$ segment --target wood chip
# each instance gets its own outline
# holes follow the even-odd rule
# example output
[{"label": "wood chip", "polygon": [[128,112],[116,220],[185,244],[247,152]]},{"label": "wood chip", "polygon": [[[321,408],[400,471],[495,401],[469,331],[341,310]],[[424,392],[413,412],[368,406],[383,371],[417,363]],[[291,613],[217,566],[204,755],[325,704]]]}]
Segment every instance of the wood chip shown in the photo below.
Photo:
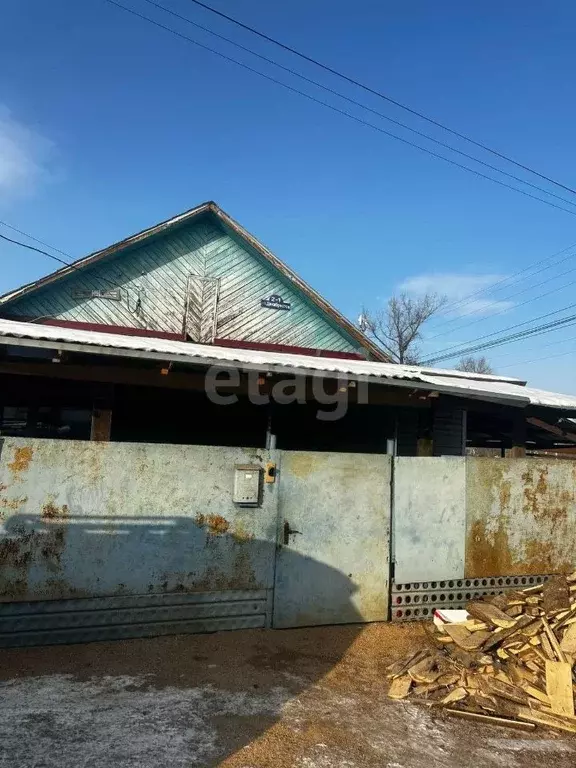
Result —
[{"label": "wood chip", "polygon": [[388,691],[388,696],[393,699],[403,699],[407,697],[410,691],[412,684],[412,679],[408,674],[394,679],[393,679]]},{"label": "wood chip", "polygon": [[513,628],[517,622],[507,615],[501,610],[494,606],[488,603],[474,602],[467,605],[466,609],[471,616],[489,624],[506,629]]},{"label": "wood chip", "polygon": [[441,698],[440,703],[444,705],[451,704],[464,699],[468,697],[468,691],[463,687],[459,687],[454,689],[442,699]]},{"label": "wood chip", "polygon": [[534,723],[522,722],[508,718],[488,715],[462,710],[452,709],[449,708],[445,710],[447,714],[464,719],[471,720],[487,724],[518,729],[528,731],[533,730],[537,727]]},{"label": "wood chip", "polygon": [[571,623],[565,630],[562,639],[560,643],[560,647],[563,652],[570,655],[576,654],[576,623]]},{"label": "wood chip", "polygon": [[476,650],[481,647],[486,640],[490,638],[491,633],[485,631],[481,631],[472,633],[465,627],[459,624],[445,624],[445,630],[452,638],[457,645],[464,650],[469,651]]},{"label": "wood chip", "polygon": [[[523,630],[523,633],[532,624],[534,620],[530,617],[524,615],[519,617],[516,621],[513,627],[499,631],[501,632],[493,632],[491,637],[484,645],[482,650],[487,651],[495,647],[519,630]],[[537,630],[540,628],[538,622],[534,622],[537,626]]]},{"label": "wood chip", "polygon": [[480,688],[485,694],[498,696],[519,704],[528,704],[528,696],[525,690],[517,686],[510,684],[489,676],[483,676],[480,680]]},{"label": "wood chip", "polygon": [[546,690],[550,700],[550,705],[552,710],[555,714],[566,715],[572,717],[574,716],[574,695],[572,681],[572,669],[571,664],[564,662],[546,661]]}]

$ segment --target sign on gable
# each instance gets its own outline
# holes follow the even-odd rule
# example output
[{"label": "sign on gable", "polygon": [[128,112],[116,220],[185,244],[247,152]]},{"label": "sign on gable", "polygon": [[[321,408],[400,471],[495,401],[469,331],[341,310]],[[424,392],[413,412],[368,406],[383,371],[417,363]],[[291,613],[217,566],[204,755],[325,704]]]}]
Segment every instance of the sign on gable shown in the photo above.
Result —
[{"label": "sign on gable", "polygon": [[267,308],[279,310],[291,310],[291,304],[283,300],[283,298],[279,295],[274,295],[274,294],[266,298],[261,299],[261,306]]}]

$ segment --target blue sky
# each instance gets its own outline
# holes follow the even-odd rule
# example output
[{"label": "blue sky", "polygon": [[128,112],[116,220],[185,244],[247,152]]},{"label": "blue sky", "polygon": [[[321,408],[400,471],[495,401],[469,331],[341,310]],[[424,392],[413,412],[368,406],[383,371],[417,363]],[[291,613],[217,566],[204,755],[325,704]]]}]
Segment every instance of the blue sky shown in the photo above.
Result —
[{"label": "blue sky", "polygon": [[[208,199],[215,200],[352,319],[364,304],[376,309],[397,290],[441,290],[452,302],[576,243],[576,217],[480,179],[327,110],[99,0],[72,3],[67,0],[7,0],[3,5],[3,39],[0,51],[0,218],[78,257]],[[211,0],[215,6],[427,114],[572,187],[576,186],[574,3],[563,0],[547,5],[536,2],[398,2],[314,0],[272,3],[261,0]],[[576,256],[558,262],[547,270],[482,294],[430,323],[424,350],[431,353],[575,303]],[[576,393],[576,326],[494,350],[487,354],[499,373],[526,377],[536,386]],[[187,0],[159,0],[176,11],[401,121],[471,153],[476,149],[210,15]],[[291,77],[137,0],[120,0],[135,9],[295,86],[411,139],[416,137]],[[52,270],[56,265],[46,257],[1,244],[1,293]],[[479,151],[479,158],[522,173]],[[576,197],[547,185],[552,191],[576,202]]]}]

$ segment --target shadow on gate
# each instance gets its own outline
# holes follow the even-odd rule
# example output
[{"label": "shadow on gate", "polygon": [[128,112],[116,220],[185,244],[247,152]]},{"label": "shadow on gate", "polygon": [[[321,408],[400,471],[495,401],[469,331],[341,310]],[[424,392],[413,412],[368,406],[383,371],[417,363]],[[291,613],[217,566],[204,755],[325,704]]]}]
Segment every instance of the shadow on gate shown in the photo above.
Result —
[{"label": "shadow on gate", "polygon": [[[214,690],[241,693],[254,699],[255,713],[234,715],[215,709],[212,719],[219,734],[218,752],[198,765],[219,765],[243,747],[253,742],[279,720],[279,712],[258,711],[259,696],[264,700],[276,689],[286,691],[288,698],[298,696],[336,667],[361,630],[361,617],[351,600],[356,590],[353,578],[316,560],[286,549],[283,553],[295,578],[301,577],[311,595],[319,623],[326,614],[326,600],[338,601],[347,627],[269,631],[251,630],[43,647],[4,649],[1,678],[68,674],[79,680],[119,676],[146,676],[146,685],[159,690],[169,686],[183,689],[208,687]],[[191,595],[195,593],[269,589],[273,582],[275,543],[250,538],[243,530],[227,530],[221,520],[145,516],[127,519],[110,516],[72,516],[59,509],[49,516],[13,515],[0,530],[0,635],[2,622],[1,603],[138,595]],[[55,735],[54,748],[60,750],[59,765],[67,768],[65,735]],[[110,757],[118,768],[134,764],[115,752],[112,743]],[[159,754],[156,765],[168,765]]]}]

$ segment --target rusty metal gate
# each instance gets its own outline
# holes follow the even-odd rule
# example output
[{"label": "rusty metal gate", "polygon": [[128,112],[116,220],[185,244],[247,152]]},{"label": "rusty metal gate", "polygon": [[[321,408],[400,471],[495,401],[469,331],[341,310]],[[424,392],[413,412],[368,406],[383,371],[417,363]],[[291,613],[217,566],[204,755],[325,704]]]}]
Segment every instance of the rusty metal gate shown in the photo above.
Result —
[{"label": "rusty metal gate", "polygon": [[390,456],[380,455],[283,451],[279,492],[279,517],[280,537],[276,567],[273,625],[277,627],[288,627],[386,620],[388,616],[390,498]]},{"label": "rusty metal gate", "polygon": [[437,607],[462,607],[470,598],[543,582],[551,574],[573,570],[576,565],[576,466],[572,461],[541,458],[424,457],[395,459],[393,504],[394,576],[392,587],[392,619],[402,620],[427,617]]},{"label": "rusty metal gate", "polygon": [[[223,447],[89,442],[9,438],[0,442],[0,645],[30,645],[217,630],[271,625],[276,570],[275,625],[280,626],[386,619],[388,571],[387,564],[389,497],[387,457],[338,454],[306,454]],[[249,502],[238,482],[238,471],[243,478],[260,478],[256,503]],[[262,483],[267,462],[276,461],[278,482]],[[285,521],[303,534],[290,533],[285,545]],[[312,576],[304,591],[298,574]]]}]

